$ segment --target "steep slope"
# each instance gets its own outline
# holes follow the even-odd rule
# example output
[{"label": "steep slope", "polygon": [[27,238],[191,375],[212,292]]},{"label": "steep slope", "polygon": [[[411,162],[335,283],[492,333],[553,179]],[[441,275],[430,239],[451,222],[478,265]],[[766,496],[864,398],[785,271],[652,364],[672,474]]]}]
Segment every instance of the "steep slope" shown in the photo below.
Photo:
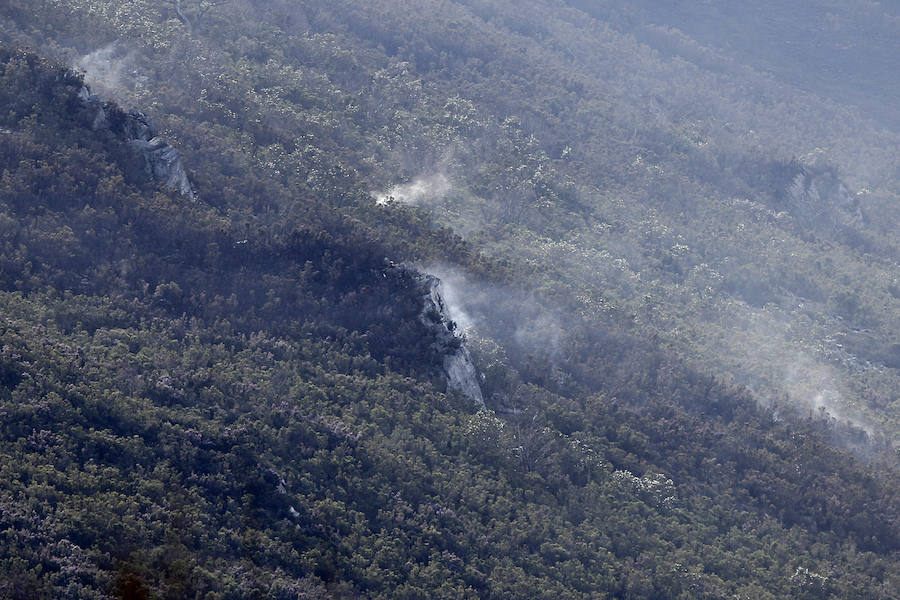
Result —
[{"label": "steep slope", "polygon": [[[387,223],[431,218],[462,236],[481,252],[517,265],[517,277],[581,303],[573,310],[601,316],[610,306],[634,314],[638,325],[689,360],[751,387],[765,406],[782,397],[897,443],[899,375],[892,333],[900,322],[895,230],[900,184],[896,152],[900,137],[854,106],[855,83],[837,76],[827,82],[854,97],[817,92],[789,74],[774,74],[740,48],[726,50],[707,34],[736,27],[757,8],[709,10],[698,33],[685,24],[698,8],[592,3],[425,2],[420,11],[408,11],[394,1],[277,3],[236,0],[200,10],[202,3],[184,3],[190,31],[167,2],[136,1],[127,11],[107,2],[47,3],[41,11],[13,1],[5,8],[7,35],[82,65],[94,86],[148,111],[194,155],[198,187],[212,190],[221,183],[202,179],[225,147],[236,169],[253,168],[295,190],[307,190],[367,223],[387,246],[404,245],[407,234]],[[895,46],[878,43],[894,25],[848,3],[836,14],[889,61]],[[778,28],[796,27],[808,47],[828,33],[806,19],[808,7],[779,14]],[[297,207],[258,199],[253,218],[272,224]],[[453,260],[422,244],[403,253],[420,264]],[[398,200],[384,211],[364,199],[369,191]],[[397,210],[404,202],[418,205],[413,213]]]},{"label": "steep slope", "polygon": [[[693,54],[687,45],[672,44],[674,36],[666,36],[674,29],[730,58],[786,82],[842,104],[859,107],[863,113],[896,130],[900,125],[900,113],[897,109],[900,88],[892,74],[900,68],[900,54],[896,50],[894,42],[900,29],[900,12],[896,3],[878,3],[847,1],[812,1],[786,6],[778,2],[734,3],[697,3],[648,1],[628,4],[631,15],[621,11],[615,21],[641,39],[665,52]],[[602,3],[570,2],[587,12],[614,18],[611,7]]]},{"label": "steep slope", "polygon": [[[82,116],[81,78],[19,49],[3,52],[2,211],[2,511],[4,595],[15,597],[409,597],[534,598],[895,597],[898,586],[898,498],[891,464],[862,464],[832,445],[836,439],[883,456],[891,444],[845,424],[813,418],[784,397],[760,397],[684,363],[690,332],[676,335],[665,324],[692,325],[715,298],[715,273],[692,263],[705,256],[666,225],[680,221],[650,190],[673,181],[667,169],[689,165],[691,153],[648,164],[607,150],[604,194],[565,178],[590,171],[585,149],[556,147],[534,112],[515,119],[494,110],[522,99],[490,90],[492,72],[509,73],[510,53],[448,79],[427,48],[405,49],[390,40],[416,38],[416,30],[354,5],[273,4],[270,13],[236,1],[192,19],[190,36],[164,3],[134,3],[136,13],[101,2],[88,11],[77,2],[32,8],[11,2],[5,9],[10,37],[36,41],[51,21],[60,44],[87,22],[112,36],[132,31],[134,84],[115,88],[126,98],[145,98],[183,158],[199,199],[193,203],[135,169],[127,143]],[[490,411],[475,411],[471,400],[446,389],[442,343],[428,323],[423,280],[389,261],[422,264],[445,280],[442,302],[460,327],[471,326],[468,340]],[[791,196],[773,194],[753,203],[711,201],[684,216],[728,224],[746,211],[761,217],[745,226],[786,235],[785,253],[824,225],[779,224],[776,204],[832,189],[826,177]],[[743,171],[745,189],[827,175],[827,169],[776,161],[751,162],[763,183]],[[684,298],[684,314],[668,316],[648,301],[644,314],[632,313],[631,297],[645,290],[641,277],[664,273],[660,295],[675,306]],[[663,152],[672,140],[644,127],[629,143]],[[369,192],[405,179],[412,182],[380,206]],[[685,181],[684,199],[721,184],[713,177]],[[474,33],[444,48],[448,59],[470,53]],[[173,57],[189,57],[194,73],[181,71]],[[625,132],[626,118],[596,132]],[[452,223],[468,242],[435,224]],[[603,276],[586,277],[584,258]],[[420,65],[387,58],[405,52]]]}]

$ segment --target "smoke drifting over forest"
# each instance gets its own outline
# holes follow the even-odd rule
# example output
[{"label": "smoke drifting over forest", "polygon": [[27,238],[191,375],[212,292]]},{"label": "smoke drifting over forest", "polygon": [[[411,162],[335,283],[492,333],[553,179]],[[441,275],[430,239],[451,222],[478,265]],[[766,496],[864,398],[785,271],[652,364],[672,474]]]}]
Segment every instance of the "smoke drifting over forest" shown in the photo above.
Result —
[{"label": "smoke drifting over forest", "polygon": [[377,192],[372,194],[377,204],[384,205],[392,201],[407,205],[427,205],[442,198],[451,191],[452,185],[447,176],[442,172],[418,177],[409,183],[396,185],[385,192]]},{"label": "smoke drifting over forest", "polygon": [[124,90],[133,88],[136,83],[147,80],[135,74],[137,52],[128,49],[117,40],[81,57],[76,63],[76,67],[84,72],[86,84],[90,86],[94,92],[107,97],[115,97]]},{"label": "smoke drifting over forest", "polygon": [[[863,0],[668,3],[657,0],[372,0],[6,0],[0,6],[0,598],[460,598],[486,600],[546,598],[791,598],[900,600],[900,397],[900,157],[900,63],[897,7]],[[151,158],[174,156],[175,144],[195,200],[168,185]]]},{"label": "smoke drifting over forest", "polygon": [[441,279],[444,298],[451,316],[463,333],[497,340],[506,346],[508,350],[522,356],[530,355],[546,359],[555,365],[562,357],[566,341],[565,327],[566,317],[558,311],[552,309],[534,295],[520,288],[475,282],[461,270],[445,265],[427,265],[422,269]]}]

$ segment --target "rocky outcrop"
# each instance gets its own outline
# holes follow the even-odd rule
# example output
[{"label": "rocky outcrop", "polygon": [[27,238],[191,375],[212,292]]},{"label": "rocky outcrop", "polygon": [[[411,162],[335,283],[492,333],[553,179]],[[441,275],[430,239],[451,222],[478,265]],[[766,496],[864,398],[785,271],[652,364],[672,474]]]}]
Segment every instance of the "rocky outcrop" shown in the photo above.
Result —
[{"label": "rocky outcrop", "polygon": [[111,131],[130,146],[141,161],[144,175],[148,178],[160,182],[170,189],[195,201],[195,194],[178,151],[163,138],[158,136],[147,116],[136,110],[125,112],[113,103],[107,102],[90,92],[89,87],[85,86],[81,89],[79,96],[87,110],[94,131],[105,130]]},{"label": "rocky outcrop", "polygon": [[441,292],[441,280],[433,276],[425,274],[421,276],[425,293],[423,299],[423,309],[420,317],[423,323],[433,331],[435,336],[434,348],[443,358],[442,366],[448,381],[449,388],[460,393],[471,400],[477,408],[485,408],[485,403],[478,379],[478,374],[468,350],[465,346],[462,339],[457,333],[457,329]]},{"label": "rocky outcrop", "polygon": [[188,178],[179,154],[177,150],[160,137],[153,137],[148,140],[137,139],[129,141],[143,157],[145,162],[145,172],[156,180],[162,182],[168,189],[176,191],[194,201],[195,196],[190,182]]},{"label": "rocky outcrop", "polygon": [[864,217],[859,197],[851,192],[833,170],[810,168],[795,163],[796,170],[784,191],[785,203],[793,215],[808,223],[820,226],[843,227],[853,227],[863,225]]}]

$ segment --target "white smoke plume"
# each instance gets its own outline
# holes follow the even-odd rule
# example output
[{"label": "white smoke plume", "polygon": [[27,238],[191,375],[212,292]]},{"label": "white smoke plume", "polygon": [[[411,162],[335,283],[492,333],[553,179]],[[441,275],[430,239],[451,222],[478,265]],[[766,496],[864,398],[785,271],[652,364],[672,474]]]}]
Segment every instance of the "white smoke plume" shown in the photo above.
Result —
[{"label": "white smoke plume", "polygon": [[375,199],[377,204],[384,205],[392,201],[408,205],[418,205],[427,204],[441,199],[451,191],[453,185],[444,173],[436,173],[418,177],[409,183],[397,185],[391,188],[386,192],[373,192],[372,195]]},{"label": "white smoke plume", "polygon": [[439,278],[442,284],[441,288],[445,304],[451,319],[456,323],[458,330],[462,333],[477,328],[476,317],[470,314],[471,310],[483,301],[484,291],[470,284],[465,277],[457,270],[441,265],[432,265],[422,270]]},{"label": "white smoke plume", "polygon": [[94,92],[107,97],[115,97],[127,89],[133,88],[136,83],[140,83],[141,78],[135,75],[136,59],[135,52],[126,48],[117,41],[106,45],[80,58],[75,65],[85,73],[85,82]]},{"label": "white smoke plume", "polygon": [[467,332],[490,338],[505,338],[525,353],[546,358],[555,364],[561,353],[566,339],[562,316],[523,291],[506,286],[488,285],[474,281],[459,270],[445,265],[429,265],[422,270],[441,278],[443,297],[449,313],[463,335]]},{"label": "white smoke plume", "polygon": [[550,359],[555,363],[559,355],[564,337],[563,328],[557,315],[543,311],[534,301],[525,303],[525,314],[533,315],[530,319],[522,323],[515,331],[514,338],[520,346],[529,350],[534,354],[544,356]]},{"label": "white smoke plume", "polygon": [[849,422],[869,434],[873,435],[873,429],[861,419],[854,416],[848,411],[836,371],[829,366],[813,359],[805,354],[799,352],[792,361],[787,361],[782,385],[789,398],[802,405],[807,405],[815,412],[832,418],[840,422]]},{"label": "white smoke plume", "polygon": [[766,310],[753,308],[741,303],[732,303],[723,312],[722,324],[728,322],[727,334],[714,337],[713,353],[718,357],[718,368],[730,373],[736,380],[750,389],[762,405],[777,411],[774,403],[786,400],[795,408],[823,417],[832,418],[841,423],[847,422],[871,434],[873,430],[852,403],[853,391],[833,362],[840,349],[835,339],[823,340],[810,332],[808,326],[803,328],[793,325],[788,315],[775,313],[773,307]]}]

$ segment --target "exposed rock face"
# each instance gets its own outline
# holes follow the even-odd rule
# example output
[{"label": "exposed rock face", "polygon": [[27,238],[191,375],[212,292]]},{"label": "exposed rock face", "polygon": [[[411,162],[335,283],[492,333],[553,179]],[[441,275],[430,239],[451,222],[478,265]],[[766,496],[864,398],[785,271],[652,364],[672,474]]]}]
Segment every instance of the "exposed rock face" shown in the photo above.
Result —
[{"label": "exposed rock face", "polygon": [[785,198],[792,213],[803,220],[822,226],[858,226],[863,224],[864,218],[859,199],[847,187],[833,171],[829,170],[808,168],[800,166],[785,190]]},{"label": "exposed rock face", "polygon": [[131,144],[141,153],[145,161],[145,170],[148,175],[161,182],[169,189],[178,191],[182,196],[186,196],[193,200],[195,199],[193,190],[177,150],[160,137],[153,137],[149,140],[143,140],[139,139],[131,140]]},{"label": "exposed rock face", "polygon": [[112,103],[104,101],[90,92],[89,88],[85,85],[78,96],[93,115],[91,125],[94,130],[108,129],[119,136],[131,146],[143,161],[143,169],[146,176],[162,183],[169,189],[177,191],[183,196],[195,201],[195,195],[178,151],[163,138],[157,135],[147,116],[138,111],[132,110],[126,113]]},{"label": "exposed rock face", "polygon": [[450,315],[442,294],[440,279],[430,275],[422,275],[425,290],[423,310],[420,316],[422,322],[435,332],[435,350],[443,356],[443,369],[447,377],[449,388],[462,394],[471,400],[477,408],[485,408],[484,398],[478,380],[478,375],[469,352],[456,332],[456,326]]}]

